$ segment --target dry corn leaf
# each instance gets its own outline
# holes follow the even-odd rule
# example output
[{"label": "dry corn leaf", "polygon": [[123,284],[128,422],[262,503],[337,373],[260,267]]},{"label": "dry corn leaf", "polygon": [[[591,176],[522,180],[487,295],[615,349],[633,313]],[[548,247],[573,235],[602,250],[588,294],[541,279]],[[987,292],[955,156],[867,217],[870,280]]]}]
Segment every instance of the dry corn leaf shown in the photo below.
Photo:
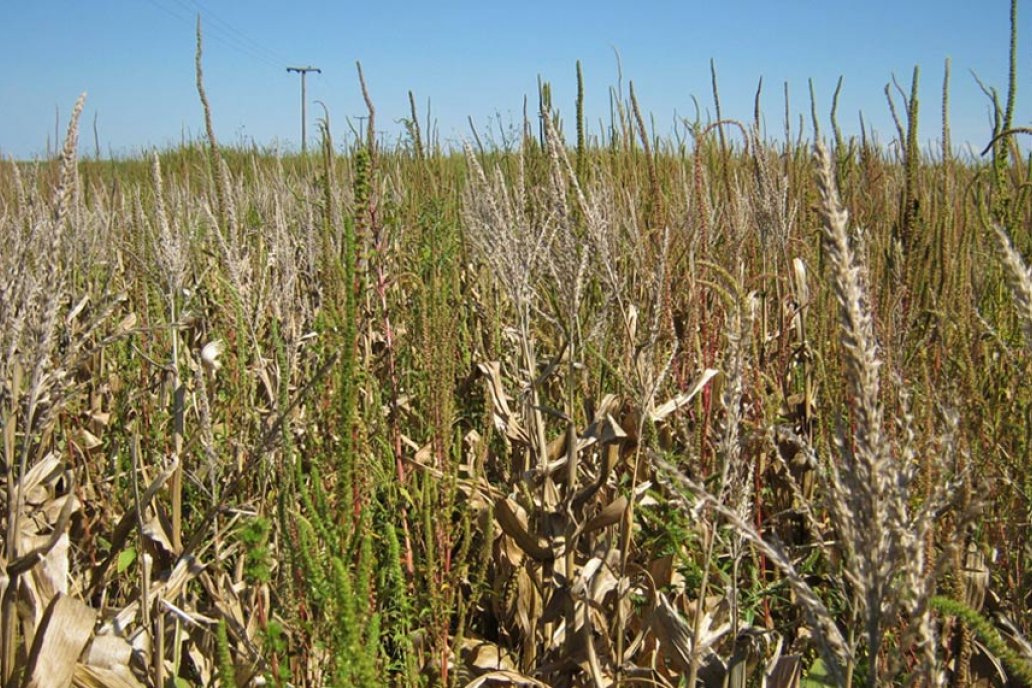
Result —
[{"label": "dry corn leaf", "polygon": [[132,654],[132,647],[124,638],[110,634],[99,634],[94,636],[82,656],[82,661],[92,667],[102,669],[110,669],[129,664]]},{"label": "dry corn leaf", "polygon": [[532,630],[539,622],[543,605],[540,592],[527,566],[523,566],[516,571],[515,592],[515,620],[523,634],[528,637]]},{"label": "dry corn leaf", "polygon": [[766,682],[767,688],[799,688],[802,676],[802,666],[801,655],[797,654],[778,656],[768,668],[766,675]]},{"label": "dry corn leaf", "polygon": [[97,613],[81,601],[59,593],[51,601],[37,630],[26,666],[27,688],[65,688],[71,685],[78,658],[89,639]]},{"label": "dry corn leaf", "polygon": [[[187,584],[205,570],[205,566],[201,564],[192,556],[188,556],[179,559],[174,567],[167,580],[161,583],[151,586],[148,597],[148,604],[153,604],[156,598],[174,599],[180,595]],[[98,632],[122,635],[135,622],[140,610],[140,600],[136,599],[125,607],[112,619],[104,624]],[[144,633],[148,638],[150,633]]]},{"label": "dry corn leaf", "polygon": [[552,593],[544,609],[541,614],[540,621],[545,624],[555,622],[564,618],[570,597],[570,591],[564,587],[559,581],[564,578],[561,576],[553,575],[551,582]]},{"label": "dry corn leaf", "polygon": [[143,688],[143,686],[135,676],[127,665],[118,666],[109,668],[92,666],[87,664],[77,664],[72,679],[72,688]]},{"label": "dry corn leaf", "polygon": [[650,625],[659,642],[660,646],[668,660],[672,662],[678,671],[685,673],[689,672],[692,650],[692,630],[690,625],[670,603],[662,592],[657,594],[658,603],[650,618]]},{"label": "dry corn leaf", "polygon": [[81,509],[81,505],[75,494],[69,493],[52,499],[41,505],[33,519],[40,528],[38,532],[48,531],[59,522],[61,513],[66,507],[66,501],[72,501],[67,506],[70,515],[77,512]]},{"label": "dry corn leaf", "polygon": [[511,440],[525,444],[529,444],[529,437],[526,431],[519,423],[508,404],[508,397],[505,392],[501,377],[501,363],[496,361],[485,363],[478,363],[477,368],[487,379],[489,383],[489,389],[493,402],[495,426]]},{"label": "dry corn leaf", "polygon": [[622,403],[620,396],[612,393],[606,393],[603,397],[594,413],[594,419],[604,418],[614,413],[618,413]]},{"label": "dry corn leaf", "polygon": [[566,458],[568,439],[568,434],[564,431],[551,440],[548,444],[547,449],[547,463],[555,462],[561,457]]},{"label": "dry corn leaf", "polygon": [[80,443],[83,449],[87,450],[87,451],[95,449],[99,447],[103,444],[102,440],[85,428],[81,428],[79,432],[80,438]]},{"label": "dry corn leaf", "polygon": [[43,504],[51,498],[53,485],[62,476],[62,465],[56,454],[50,453],[30,468],[20,482],[22,498],[25,505],[38,506]]},{"label": "dry corn leaf", "polygon": [[[617,574],[620,568],[620,551],[612,548],[606,555],[606,562],[593,575],[591,579],[589,598],[593,603],[592,610],[602,609],[601,605],[607,595],[621,587],[620,579]],[[628,579],[624,577],[622,586],[624,590],[630,589]]]},{"label": "dry corn leaf", "polygon": [[69,558],[70,542],[67,532],[62,532],[48,552],[31,571],[30,579],[43,600],[43,605],[47,606],[55,595],[68,593],[68,587],[70,564]]},{"label": "dry corn leaf", "polygon": [[482,435],[474,428],[466,433],[463,438],[463,442],[467,450],[472,451],[476,450],[481,445],[483,441]]},{"label": "dry corn leaf", "polygon": [[532,535],[529,531],[529,519],[526,511],[511,498],[506,497],[495,501],[494,515],[503,532],[514,540],[521,549],[536,560],[545,561],[553,559],[554,555],[543,538]]},{"label": "dry corn leaf", "polygon": [[167,554],[171,555],[175,554],[175,549],[171,541],[171,537],[169,532],[170,526],[165,519],[161,518],[160,512],[154,509],[148,509],[149,517],[144,523],[141,530],[143,536],[147,538],[157,545]]},{"label": "dry corn leaf", "polygon": [[619,522],[626,511],[628,504],[628,500],[626,495],[620,495],[615,499],[604,507],[594,516],[586,521],[579,530],[579,534],[586,534],[601,529]]},{"label": "dry corn leaf", "polygon": [[[675,580],[675,576],[679,576],[674,565],[674,556],[671,554],[651,560],[648,564],[647,568],[657,588],[662,589],[669,589]],[[682,585],[677,588],[678,593],[683,591],[683,576],[680,576]]]},{"label": "dry corn leaf", "polygon": [[629,436],[609,412],[606,415],[592,423],[584,432],[584,437],[595,440],[600,443],[605,444],[625,439]]},{"label": "dry corn leaf", "polygon": [[687,671],[693,650],[702,659],[701,664],[712,674],[722,674],[719,667],[722,663],[712,649],[730,630],[730,623],[722,618],[726,615],[722,598],[710,598],[706,601],[715,600],[715,609],[703,609],[698,646],[693,648],[692,643],[693,634],[691,625],[670,602],[665,593],[657,592],[657,605],[651,618],[651,627],[658,639],[666,657],[681,671]]},{"label": "dry corn leaf", "polygon": [[499,670],[516,671],[515,658],[510,651],[494,643],[481,639],[465,638],[458,653],[462,662],[474,675],[481,675],[487,672]]},{"label": "dry corn leaf", "polygon": [[206,629],[202,631],[192,628],[188,631],[193,641],[187,644],[187,651],[185,659],[192,665],[192,669],[200,679],[200,684],[206,686],[213,685],[213,677],[216,671],[213,634]]},{"label": "dry corn leaf", "polygon": [[663,420],[672,413],[688,404],[706,385],[719,371],[715,369],[707,368],[702,373],[693,386],[689,391],[678,395],[653,409],[649,414],[652,421],[657,423]]},{"label": "dry corn leaf", "polygon": [[18,588],[17,592],[22,613],[31,619],[30,633],[42,623],[46,609],[57,594],[67,593],[69,565],[68,557],[69,545],[67,533],[62,531],[60,534],[25,536],[20,537],[20,551],[29,553],[18,558],[10,568],[20,568],[25,574],[18,578]]}]

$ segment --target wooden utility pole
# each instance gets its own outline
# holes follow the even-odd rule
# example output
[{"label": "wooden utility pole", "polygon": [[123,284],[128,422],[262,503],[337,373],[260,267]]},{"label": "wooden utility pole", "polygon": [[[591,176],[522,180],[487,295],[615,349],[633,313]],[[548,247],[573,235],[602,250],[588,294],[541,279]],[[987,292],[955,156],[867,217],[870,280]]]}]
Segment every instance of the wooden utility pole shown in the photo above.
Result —
[{"label": "wooden utility pole", "polygon": [[305,66],[303,67],[287,67],[287,72],[296,72],[300,74],[301,78],[301,149],[303,156],[306,152],[306,76],[308,72],[312,72],[321,73],[321,69],[311,66]]}]

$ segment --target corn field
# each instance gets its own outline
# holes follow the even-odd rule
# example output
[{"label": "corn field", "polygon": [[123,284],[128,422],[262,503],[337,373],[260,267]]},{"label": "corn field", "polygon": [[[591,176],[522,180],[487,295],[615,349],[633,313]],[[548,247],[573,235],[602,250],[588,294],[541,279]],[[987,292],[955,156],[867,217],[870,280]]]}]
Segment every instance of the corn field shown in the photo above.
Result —
[{"label": "corn field", "polygon": [[196,81],[209,136],[202,142],[121,161],[78,160],[78,101],[61,155],[38,164],[0,162],[0,423],[3,433],[0,671],[4,686],[725,686],[1032,686],[1032,384],[1032,167],[1013,119],[1013,80],[981,157],[957,156],[949,142],[948,65],[943,86],[941,150],[919,146],[917,84],[891,101],[897,128],[892,145],[842,134],[833,111],[770,136],[760,118],[687,122],[673,141],[650,134],[633,90],[613,90],[614,118],[595,135],[585,130],[581,93],[575,113],[560,113],[543,84],[537,116],[525,120],[519,144],[503,151],[474,139],[462,150],[449,150],[421,128],[414,104],[405,139],[391,146],[377,140],[371,100],[367,135],[335,143],[324,120],[320,153],[287,157],[218,145],[204,88],[199,34]]}]

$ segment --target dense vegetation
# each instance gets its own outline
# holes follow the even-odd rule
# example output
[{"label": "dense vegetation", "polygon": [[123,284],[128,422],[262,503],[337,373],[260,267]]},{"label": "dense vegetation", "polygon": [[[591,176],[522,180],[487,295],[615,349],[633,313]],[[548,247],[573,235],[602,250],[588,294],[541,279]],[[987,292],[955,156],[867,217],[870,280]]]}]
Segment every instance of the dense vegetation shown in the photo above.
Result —
[{"label": "dense vegetation", "polygon": [[948,127],[948,67],[943,89],[941,151],[919,148],[917,84],[894,95],[898,140],[882,148],[867,136],[844,139],[834,119],[786,125],[775,139],[755,121],[688,122],[678,141],[650,136],[632,89],[613,89],[614,119],[597,137],[586,133],[579,100],[569,139],[546,86],[517,146],[448,152],[424,137],[414,108],[404,143],[377,147],[372,102],[367,136],[337,149],[324,122],[321,155],[288,158],[217,146],[203,89],[198,49],[198,83],[210,140],[136,161],[77,161],[77,106],[63,154],[51,162],[0,166],[0,345],[0,422],[3,428],[2,674],[5,685],[246,685],[653,685],[1028,684],[1032,675],[1032,552],[1027,535],[1032,507],[1032,272],[1032,158],[1023,159],[1013,131],[1013,79],[983,160],[953,157]]}]

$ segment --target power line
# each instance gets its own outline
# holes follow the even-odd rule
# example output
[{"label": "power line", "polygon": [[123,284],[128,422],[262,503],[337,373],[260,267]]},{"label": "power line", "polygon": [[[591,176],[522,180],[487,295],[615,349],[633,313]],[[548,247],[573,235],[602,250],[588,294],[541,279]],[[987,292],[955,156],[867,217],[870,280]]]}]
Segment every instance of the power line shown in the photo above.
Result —
[{"label": "power line", "polygon": [[[239,40],[234,38],[224,29],[218,26],[207,26],[203,28],[205,38],[253,59],[278,70],[282,61],[278,62],[258,52]],[[169,6],[158,0],[147,0],[154,6],[163,12],[187,25],[194,25],[195,21],[192,17],[195,9],[182,0],[173,0],[177,5],[188,12],[187,16],[183,14],[174,7]]]},{"label": "power line", "polygon": [[208,6],[198,0],[192,0],[192,4],[201,11],[204,17],[216,25],[220,26],[226,31],[234,36],[244,43],[250,46],[268,57],[275,63],[280,64],[287,61],[285,57],[270,48],[265,44],[250,37],[249,35],[238,29],[232,24],[210,10]]},{"label": "power line", "polygon": [[232,27],[224,20],[214,17],[211,13],[196,2],[189,2],[185,0],[172,0],[182,7],[191,15],[201,15],[206,33],[212,33],[218,36],[223,43],[230,45],[236,50],[253,58],[271,65],[281,65],[284,59],[273,54],[259,42],[247,37],[240,31]]}]

